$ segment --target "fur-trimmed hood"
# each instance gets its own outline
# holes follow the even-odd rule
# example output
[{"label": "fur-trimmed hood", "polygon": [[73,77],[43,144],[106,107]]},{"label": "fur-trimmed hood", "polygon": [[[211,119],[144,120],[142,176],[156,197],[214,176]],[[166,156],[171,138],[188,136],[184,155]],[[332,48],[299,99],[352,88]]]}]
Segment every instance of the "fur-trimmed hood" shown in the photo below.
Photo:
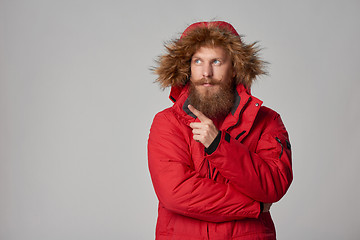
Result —
[{"label": "fur-trimmed hood", "polygon": [[184,31],[180,38],[172,41],[165,45],[167,53],[159,57],[157,61],[158,66],[153,69],[158,76],[155,82],[159,82],[162,88],[172,87],[172,92],[179,92],[188,82],[190,78],[190,64],[192,56],[200,47],[205,46],[211,47],[220,46],[227,50],[231,57],[236,74],[235,79],[235,84],[242,84],[248,91],[256,77],[265,73],[264,68],[264,63],[257,55],[259,50],[256,45],[256,42],[248,45],[242,42],[240,35],[236,31],[231,24],[221,21],[215,21],[213,22],[198,22],[191,25]]}]

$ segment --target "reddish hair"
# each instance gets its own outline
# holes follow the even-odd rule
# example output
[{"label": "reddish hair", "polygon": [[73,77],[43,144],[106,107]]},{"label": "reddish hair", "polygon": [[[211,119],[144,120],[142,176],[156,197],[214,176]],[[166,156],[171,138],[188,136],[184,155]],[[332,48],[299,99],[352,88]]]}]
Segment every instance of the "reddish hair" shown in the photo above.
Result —
[{"label": "reddish hair", "polygon": [[170,87],[180,87],[186,85],[190,77],[190,64],[193,54],[201,47],[223,47],[230,55],[236,75],[234,79],[235,84],[243,84],[248,90],[258,75],[265,74],[264,67],[264,61],[260,60],[257,54],[259,50],[256,45],[256,42],[248,45],[243,43],[240,36],[232,26],[228,23],[220,21],[214,22],[201,22],[192,24],[185,30],[180,39],[174,40],[165,45],[167,53],[159,57],[157,61],[158,66],[153,69],[158,76],[155,82],[159,82],[162,88]]}]

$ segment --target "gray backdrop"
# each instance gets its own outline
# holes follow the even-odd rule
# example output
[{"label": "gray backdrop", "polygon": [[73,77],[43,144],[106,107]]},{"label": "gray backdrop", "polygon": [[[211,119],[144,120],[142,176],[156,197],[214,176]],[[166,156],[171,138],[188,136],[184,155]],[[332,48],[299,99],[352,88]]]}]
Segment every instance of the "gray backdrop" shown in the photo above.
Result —
[{"label": "gray backdrop", "polygon": [[360,112],[356,95],[359,90],[360,28],[359,1],[222,1],[151,1],[19,0],[0,0],[0,239],[4,240],[153,239],[157,212],[157,202],[148,172],[146,147],[149,130],[154,114],[171,104],[167,97],[170,90],[160,91],[154,76],[149,70],[158,54],[164,53],[163,42],[176,37],[192,22],[202,20],[225,20],[231,22],[248,43],[259,40],[263,49],[261,57],[271,63],[268,68],[270,75],[259,79],[253,87],[252,93],[281,114],[289,132],[293,148],[294,181],[287,195],[271,208],[279,239],[360,239],[359,208],[359,123]]}]

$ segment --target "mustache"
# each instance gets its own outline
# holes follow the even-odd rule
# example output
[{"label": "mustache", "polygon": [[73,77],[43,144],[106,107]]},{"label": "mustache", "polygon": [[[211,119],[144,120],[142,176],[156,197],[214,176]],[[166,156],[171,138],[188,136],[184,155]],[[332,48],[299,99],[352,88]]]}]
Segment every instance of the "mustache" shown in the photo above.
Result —
[{"label": "mustache", "polygon": [[218,80],[213,78],[203,78],[197,81],[193,82],[193,84],[197,86],[198,85],[208,84],[215,85],[219,85],[221,81]]}]

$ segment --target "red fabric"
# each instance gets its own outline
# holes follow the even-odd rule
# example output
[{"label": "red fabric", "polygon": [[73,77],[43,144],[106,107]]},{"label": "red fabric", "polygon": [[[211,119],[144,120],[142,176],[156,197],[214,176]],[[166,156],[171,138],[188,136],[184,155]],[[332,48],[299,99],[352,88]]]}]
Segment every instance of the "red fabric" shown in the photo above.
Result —
[{"label": "red fabric", "polygon": [[[150,132],[148,143],[148,155],[149,167],[155,191],[159,200],[158,218],[156,232],[156,239],[272,239],[276,238],[274,225],[269,213],[260,213],[260,202],[276,202],[285,194],[292,180],[291,153],[288,135],[279,115],[271,109],[261,106],[262,102],[248,93],[240,84],[237,88],[237,107],[218,125],[221,132],[221,140],[215,151],[211,155],[206,155],[204,147],[201,143],[194,141],[192,137],[192,129],[188,126],[192,121],[199,121],[187,114],[186,102],[188,95],[188,89],[187,85],[175,98],[176,102],[171,108],[166,109],[155,116]],[[230,138],[224,137],[228,133]]]},{"label": "red fabric", "polygon": [[238,36],[240,36],[239,35],[235,29],[231,24],[224,21],[213,21],[211,22],[198,22],[194,23],[187,27],[181,36],[181,38],[182,38],[187,35],[188,32],[195,29],[199,27],[208,27],[209,25],[214,26],[216,26],[220,28],[226,29],[230,31],[234,34]]}]

